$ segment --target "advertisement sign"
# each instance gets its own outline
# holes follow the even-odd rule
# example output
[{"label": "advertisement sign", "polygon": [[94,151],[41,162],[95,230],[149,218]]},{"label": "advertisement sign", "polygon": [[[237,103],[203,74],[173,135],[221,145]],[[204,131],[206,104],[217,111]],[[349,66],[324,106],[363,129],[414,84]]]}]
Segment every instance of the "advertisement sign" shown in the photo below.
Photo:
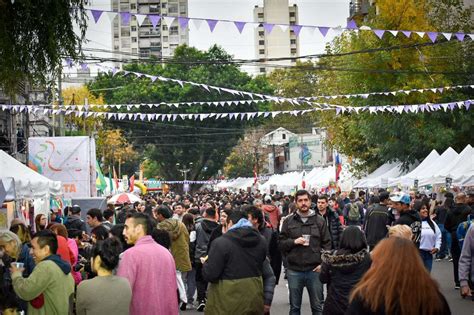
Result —
[{"label": "advertisement sign", "polygon": [[95,165],[96,161],[94,139],[83,136],[77,137],[29,137],[29,157],[28,166],[49,179],[62,182],[63,193],[65,198],[70,198],[89,197],[95,195]]}]

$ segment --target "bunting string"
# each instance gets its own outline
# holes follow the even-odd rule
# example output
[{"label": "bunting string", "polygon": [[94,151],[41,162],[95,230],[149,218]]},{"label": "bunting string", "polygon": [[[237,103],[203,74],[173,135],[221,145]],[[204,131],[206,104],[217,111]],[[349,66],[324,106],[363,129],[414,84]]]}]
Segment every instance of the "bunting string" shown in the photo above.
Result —
[{"label": "bunting string", "polygon": [[78,111],[62,109],[52,109],[36,106],[38,105],[0,105],[0,110],[4,111],[9,110],[13,112],[21,112],[48,115],[71,115],[82,118],[104,118],[108,120],[119,120],[164,121],[189,120],[202,121],[206,119],[210,119],[249,120],[259,118],[274,118],[279,115],[289,115],[298,116],[317,111],[335,110],[337,115],[342,114],[357,114],[365,112],[372,114],[383,113],[401,114],[406,113],[432,112],[441,110],[448,111],[453,111],[457,109],[462,109],[469,110],[473,100],[467,100],[453,102],[436,104],[430,103],[423,104],[403,105],[365,106],[358,107],[327,104],[327,108],[314,108],[299,110],[266,111],[244,112],[234,112],[218,113],[214,112],[208,113],[188,113],[172,114],[150,113],[122,113],[82,111]]},{"label": "bunting string", "polygon": [[434,43],[439,38],[444,38],[448,41],[452,39],[463,41],[468,38],[474,39],[474,33],[452,32],[417,31],[409,30],[395,30],[373,29],[367,26],[358,27],[354,20],[349,21],[345,27],[336,27],[311,25],[276,23],[242,21],[222,19],[216,19],[196,18],[184,16],[171,16],[156,14],[143,14],[127,12],[118,12],[105,10],[91,9],[85,9],[89,12],[95,23],[97,23],[105,12],[111,22],[117,17],[120,17],[122,25],[129,25],[132,15],[136,18],[137,24],[141,26],[147,21],[145,25],[149,25],[155,28],[161,21],[169,27],[176,21],[179,26],[184,29],[188,28],[190,20],[192,21],[198,30],[205,21],[208,26],[210,31],[213,32],[218,24],[233,24],[240,35],[246,26],[256,29],[261,26],[265,32],[269,34],[277,27],[285,32],[289,29],[298,37],[302,29],[306,29],[313,33],[317,29],[324,38],[330,31],[338,35],[344,31],[366,31],[371,32],[381,40],[387,33],[395,37],[399,35],[408,38],[415,38],[415,34],[420,39],[426,37]]}]

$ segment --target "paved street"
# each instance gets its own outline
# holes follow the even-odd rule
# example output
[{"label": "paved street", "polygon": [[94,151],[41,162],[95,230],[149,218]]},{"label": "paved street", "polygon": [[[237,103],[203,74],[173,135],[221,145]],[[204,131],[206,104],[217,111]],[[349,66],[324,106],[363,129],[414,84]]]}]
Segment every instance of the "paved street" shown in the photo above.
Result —
[{"label": "paved street", "polygon": [[[474,301],[468,300],[464,300],[460,297],[459,290],[454,290],[454,285],[452,273],[452,263],[447,261],[442,261],[440,262],[434,262],[432,274],[439,283],[441,288],[442,292],[448,301],[453,315],[474,315]],[[276,315],[288,314],[288,298],[286,286],[286,281],[282,280],[276,289],[272,307],[271,314],[278,314]],[[311,314],[308,298],[306,291],[303,298],[303,305],[302,314]],[[203,314],[195,311],[187,311],[182,314]]]}]

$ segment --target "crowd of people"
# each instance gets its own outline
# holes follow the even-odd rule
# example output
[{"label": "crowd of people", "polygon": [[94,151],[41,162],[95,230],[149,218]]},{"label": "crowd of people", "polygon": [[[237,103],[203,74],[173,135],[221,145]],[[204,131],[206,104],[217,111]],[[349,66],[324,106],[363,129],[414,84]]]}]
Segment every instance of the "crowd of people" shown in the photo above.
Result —
[{"label": "crowd of people", "polygon": [[304,288],[308,291],[312,314],[451,314],[449,305],[430,274],[434,260],[448,259],[452,261],[454,286],[465,297],[472,296],[474,271],[474,192],[445,193],[441,203],[435,195],[427,196],[414,191],[409,193],[380,191],[366,195],[365,191],[335,194],[330,196],[300,190],[293,195],[238,192],[200,192],[192,195],[166,194],[147,195],[135,204],[109,205],[108,209],[82,209],[78,206],[67,207],[61,214],[52,209],[49,216],[38,213],[31,228],[19,219],[13,220],[9,231],[0,231],[0,309],[3,314],[138,314],[174,314],[191,309],[208,314],[270,314],[275,286],[286,279],[289,296],[289,314],[300,314]]}]

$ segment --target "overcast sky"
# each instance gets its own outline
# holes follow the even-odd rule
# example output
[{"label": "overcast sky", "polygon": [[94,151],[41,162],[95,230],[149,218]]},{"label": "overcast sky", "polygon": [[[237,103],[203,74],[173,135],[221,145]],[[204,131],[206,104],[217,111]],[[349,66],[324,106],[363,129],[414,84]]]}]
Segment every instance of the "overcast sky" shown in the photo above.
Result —
[{"label": "overcast sky", "polygon": [[[205,50],[214,44],[218,44],[235,57],[241,59],[255,59],[254,36],[254,29],[246,26],[240,35],[233,24],[219,23],[212,34],[204,23],[198,30],[191,21],[190,25],[189,42],[190,46]],[[290,0],[290,5],[297,4],[299,12],[299,24],[326,26],[345,26],[347,17],[349,13],[349,0]],[[188,0],[189,10],[189,17],[236,20],[253,22],[253,6],[263,4],[263,0]],[[111,22],[105,13],[96,25],[93,20],[89,18],[89,27],[86,35],[89,42],[85,47],[98,48],[112,50]],[[325,39],[318,31],[312,33],[303,28],[300,34],[300,55],[323,53],[326,42],[334,37],[330,31]],[[110,10],[110,0],[93,0],[91,8],[106,10]]]}]

